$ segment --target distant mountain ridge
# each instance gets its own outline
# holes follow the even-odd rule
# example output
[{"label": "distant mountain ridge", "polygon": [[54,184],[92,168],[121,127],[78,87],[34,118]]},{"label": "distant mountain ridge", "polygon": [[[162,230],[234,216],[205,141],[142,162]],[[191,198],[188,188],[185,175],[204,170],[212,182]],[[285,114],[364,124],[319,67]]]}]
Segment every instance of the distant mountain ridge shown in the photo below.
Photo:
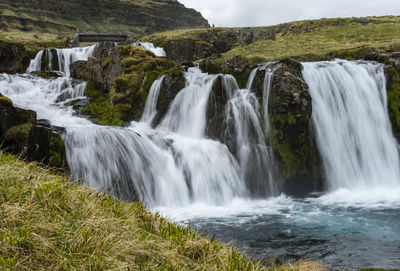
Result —
[{"label": "distant mountain ridge", "polygon": [[200,13],[192,9],[188,9],[182,4],[175,0],[0,0],[0,31],[16,31],[46,33],[59,33],[83,32],[120,32],[139,35],[174,29],[191,28],[209,27],[208,21],[202,17]]}]

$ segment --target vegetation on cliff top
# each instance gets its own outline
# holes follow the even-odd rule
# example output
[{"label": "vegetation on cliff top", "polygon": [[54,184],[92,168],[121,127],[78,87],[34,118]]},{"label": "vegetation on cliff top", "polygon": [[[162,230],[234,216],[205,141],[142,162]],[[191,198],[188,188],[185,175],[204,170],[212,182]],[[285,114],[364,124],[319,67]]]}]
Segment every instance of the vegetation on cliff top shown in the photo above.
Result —
[{"label": "vegetation on cliff top", "polygon": [[133,34],[153,33],[154,32],[182,28],[208,27],[208,22],[202,17],[200,13],[192,9],[187,8],[176,0],[165,0],[161,1],[151,0],[74,0],[64,1],[60,5],[60,1],[54,0],[29,1],[29,5],[25,0],[3,0],[0,4],[0,23],[2,31],[19,32],[28,32],[61,34],[78,32],[121,32]]},{"label": "vegetation on cliff top", "polygon": [[[122,203],[103,194],[95,193],[83,186],[70,183],[66,176],[39,167],[35,164],[27,164],[11,156],[0,153],[0,270],[205,270],[263,270],[256,264],[240,255],[235,248],[231,248],[215,240],[211,240],[191,230],[174,225],[158,215],[148,211],[139,203]],[[281,266],[270,270],[325,270],[321,266],[311,263],[299,263],[293,266]]]},{"label": "vegetation on cliff top", "polygon": [[341,19],[327,19],[298,21],[274,26],[262,27],[236,28],[223,28],[193,29],[169,31],[161,33],[157,33],[150,36],[143,37],[142,40],[152,41],[162,45],[167,40],[172,40],[191,39],[200,42],[209,42],[207,39],[210,33],[215,33],[217,37],[224,36],[222,33],[234,30],[247,32],[257,37],[255,42],[248,44],[243,40],[237,39],[229,52],[221,51],[223,58],[229,58],[239,55],[244,56],[249,59],[252,63],[259,63],[267,61],[274,61],[293,56],[301,56],[310,59],[314,57],[323,57],[330,52],[354,50],[361,48],[379,48],[388,49],[391,45],[400,44],[400,16],[385,16],[383,17],[349,18]]},{"label": "vegetation on cliff top", "polygon": [[[388,49],[391,45],[400,44],[400,17],[389,17],[371,17],[360,19],[324,19],[312,21],[306,21],[294,22],[290,24],[291,31],[284,33],[278,33],[275,40],[261,40],[246,46],[240,46],[222,55],[228,58],[237,55],[241,55],[258,62],[263,61],[272,61],[294,56],[301,56],[307,58],[323,56],[331,52],[353,50],[363,48],[369,48]],[[336,21],[336,24],[327,24]]]}]

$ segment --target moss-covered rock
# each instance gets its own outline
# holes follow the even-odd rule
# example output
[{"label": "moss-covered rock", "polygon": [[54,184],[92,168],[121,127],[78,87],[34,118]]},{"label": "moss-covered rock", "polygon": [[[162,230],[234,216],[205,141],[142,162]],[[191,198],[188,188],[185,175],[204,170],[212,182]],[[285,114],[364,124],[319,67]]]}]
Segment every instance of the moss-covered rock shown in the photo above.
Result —
[{"label": "moss-covered rock", "polygon": [[52,71],[39,70],[41,71],[37,71],[30,73],[36,75],[45,79],[56,78],[60,77],[62,75],[56,72]]},{"label": "moss-covered rock", "polygon": [[[293,59],[285,59],[269,67],[275,70],[272,80],[272,84],[268,107],[271,127],[271,132],[266,138],[268,144],[273,146],[281,175],[281,181],[282,189],[286,192],[294,194],[313,191],[322,189],[324,180],[322,174],[320,159],[313,148],[314,144],[311,119],[312,109],[312,104],[311,97],[308,91],[308,87],[302,77],[302,64]],[[265,71],[261,67],[256,74],[252,87],[252,90],[260,100],[260,104],[264,104],[263,97]]]},{"label": "moss-covered rock", "polygon": [[250,74],[258,65],[251,64],[246,58],[240,56],[236,56],[229,59],[222,60],[224,59],[207,59],[200,62],[200,67],[202,71],[212,74],[216,74],[220,73],[225,74],[230,74],[234,76],[240,88],[245,88]]},{"label": "moss-covered rock", "polygon": [[28,53],[23,45],[18,43],[10,43],[0,40],[0,73],[7,73],[11,74],[16,73],[21,73],[25,72],[26,68],[29,66],[30,60]]},{"label": "moss-covered rock", "polygon": [[272,27],[261,27],[259,28],[216,28],[200,29],[184,30],[171,32],[159,33],[149,36],[142,37],[140,41],[146,41],[155,43],[158,46],[163,47],[166,52],[168,58],[182,63],[195,61],[212,57],[220,57],[222,53],[226,52],[239,45],[246,45],[261,39],[275,39],[275,29]]},{"label": "moss-covered rock", "polygon": [[12,143],[18,144],[19,142],[23,142],[27,140],[33,126],[32,123],[24,123],[26,124],[22,124],[14,126],[8,129],[4,137],[6,142],[9,143],[14,144]]},{"label": "moss-covered rock", "polygon": [[387,68],[385,72],[387,80],[387,91],[388,107],[389,115],[392,126],[393,131],[397,139],[400,139],[400,71],[393,66],[388,68]]},{"label": "moss-covered rock", "polygon": [[2,96],[0,93],[0,105],[8,107],[6,106],[12,106],[13,104],[13,102],[8,97]]},{"label": "moss-covered rock", "polygon": [[64,144],[59,134],[55,131],[55,127],[51,127],[47,122],[38,122],[36,118],[36,113],[32,111],[18,108],[15,108],[10,100],[0,94],[0,144],[3,150],[13,153],[27,159],[40,162],[52,166],[60,168],[65,168],[67,165]]},{"label": "moss-covered rock", "polygon": [[209,137],[213,139],[223,141],[224,139],[224,129],[225,109],[228,99],[226,92],[224,88],[221,76],[219,76],[215,81],[212,89],[209,98],[206,116],[207,122],[207,130],[206,132]]},{"label": "moss-covered rock", "polygon": [[[133,120],[140,120],[149,91],[154,81],[162,75],[167,75],[161,89],[159,103],[157,107],[159,114],[156,119],[159,120],[173,98],[181,88],[178,87],[184,85],[183,71],[178,63],[163,58],[157,57],[151,52],[147,51],[140,47],[128,45],[130,46],[118,46],[110,48],[104,47],[98,50],[95,57],[89,59],[87,63],[81,62],[75,63],[71,65],[71,75],[79,79],[88,80],[87,91],[87,96],[91,98],[90,104],[81,112],[88,115],[96,122],[103,125],[122,125]],[[174,90],[170,91],[171,86]]]}]

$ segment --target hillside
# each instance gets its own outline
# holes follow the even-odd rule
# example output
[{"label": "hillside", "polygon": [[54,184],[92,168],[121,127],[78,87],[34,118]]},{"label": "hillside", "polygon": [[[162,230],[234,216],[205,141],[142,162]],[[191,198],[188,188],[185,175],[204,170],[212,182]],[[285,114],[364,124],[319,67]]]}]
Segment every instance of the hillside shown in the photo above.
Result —
[{"label": "hillside", "polygon": [[209,27],[208,22],[195,10],[186,8],[181,4],[175,0],[68,0],[0,0],[0,32],[20,32],[51,33],[60,35],[64,35],[78,31],[83,32],[111,32],[115,31],[133,34],[140,34],[184,28]]},{"label": "hillside", "polygon": [[[132,204],[119,202],[105,195],[94,193],[84,187],[70,183],[66,176],[41,168],[34,164],[26,164],[12,156],[0,154],[0,270],[263,270],[254,263],[242,256],[234,249],[198,234],[191,230],[178,227],[155,214],[149,212],[139,203]],[[323,267],[316,264],[300,262],[293,266],[283,266],[267,270],[307,270],[324,271]]]},{"label": "hillside", "polygon": [[193,29],[162,32],[143,37],[142,40],[153,42],[159,46],[165,47],[168,56],[175,60],[183,61],[193,61],[210,57],[217,58],[221,57],[230,58],[238,55],[246,57],[253,63],[261,63],[267,61],[273,61],[293,56],[301,56],[309,58],[322,57],[331,52],[348,51],[364,48],[389,49],[400,43],[400,17],[392,16],[378,17],[312,20],[292,22],[274,26],[261,27]]}]

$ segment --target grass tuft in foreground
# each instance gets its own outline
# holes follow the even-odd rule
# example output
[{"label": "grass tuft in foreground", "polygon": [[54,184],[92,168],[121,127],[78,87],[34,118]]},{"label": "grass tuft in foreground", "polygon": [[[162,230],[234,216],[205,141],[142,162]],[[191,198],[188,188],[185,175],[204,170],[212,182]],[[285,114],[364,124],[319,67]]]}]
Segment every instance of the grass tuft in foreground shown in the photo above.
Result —
[{"label": "grass tuft in foreground", "polygon": [[[66,176],[39,167],[35,164],[28,164],[19,160],[12,156],[0,154],[0,270],[261,270],[257,265],[238,253],[236,249],[199,235],[195,231],[176,226],[158,215],[148,211],[139,203],[132,204],[120,202],[102,194],[94,193],[86,187],[70,183]],[[311,263],[299,263],[293,267],[287,266],[278,267],[273,270],[324,270],[321,266]]]}]

